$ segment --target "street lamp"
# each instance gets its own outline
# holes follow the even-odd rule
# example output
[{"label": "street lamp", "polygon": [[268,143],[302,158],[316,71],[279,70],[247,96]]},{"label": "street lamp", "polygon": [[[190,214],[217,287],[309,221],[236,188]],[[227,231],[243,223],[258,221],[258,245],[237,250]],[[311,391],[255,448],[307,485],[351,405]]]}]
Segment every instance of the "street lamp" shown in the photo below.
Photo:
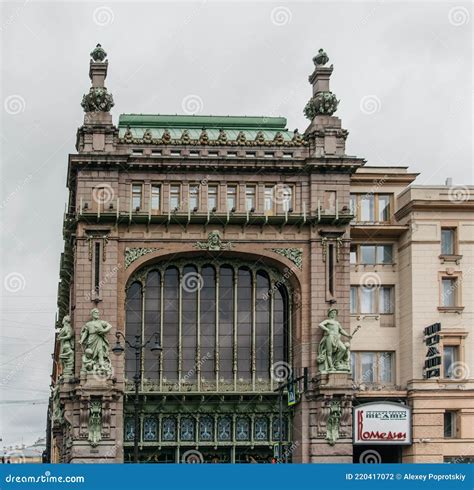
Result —
[{"label": "street lamp", "polygon": [[152,352],[161,352],[162,348],[159,342],[159,337],[157,332],[151,335],[150,338],[143,343],[141,341],[141,335],[135,335],[135,339],[133,344],[127,340],[122,332],[116,332],[116,342],[112,350],[115,355],[120,355],[125,351],[125,347],[120,343],[120,337],[122,337],[126,345],[135,351],[135,373],[133,377],[135,390],[134,407],[135,411],[134,420],[134,462],[138,464],[139,456],[138,458],[139,435],[140,430],[139,425],[139,392],[141,381],[141,367],[142,353],[144,348],[151,343],[151,340],[154,336],[155,340],[150,350]]}]

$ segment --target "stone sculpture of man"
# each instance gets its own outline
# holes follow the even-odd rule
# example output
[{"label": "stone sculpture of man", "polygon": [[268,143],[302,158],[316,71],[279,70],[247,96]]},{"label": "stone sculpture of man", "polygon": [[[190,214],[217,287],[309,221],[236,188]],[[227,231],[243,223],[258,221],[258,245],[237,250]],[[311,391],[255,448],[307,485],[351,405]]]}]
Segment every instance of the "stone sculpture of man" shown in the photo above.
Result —
[{"label": "stone sculpture of man", "polygon": [[341,371],[346,372],[350,372],[349,343],[342,342],[341,335],[351,339],[351,335],[345,331],[337,320],[337,309],[331,308],[328,312],[328,318],[318,325],[324,331],[324,335],[319,344],[317,360],[320,372],[324,373]]},{"label": "stone sculpture of man", "polygon": [[102,374],[111,374],[111,362],[109,356],[109,343],[107,339],[107,333],[111,330],[112,326],[108,322],[101,320],[98,309],[95,308],[91,310],[91,320],[86,323],[82,328],[80,342],[83,348],[84,353],[83,358],[83,364],[81,372],[86,373],[90,372]]},{"label": "stone sculpture of man", "polygon": [[63,319],[62,323],[62,327],[58,334],[58,340],[60,343],[60,350],[59,357],[62,367],[62,376],[74,376],[74,333],[70,321],[69,315],[66,315]]}]

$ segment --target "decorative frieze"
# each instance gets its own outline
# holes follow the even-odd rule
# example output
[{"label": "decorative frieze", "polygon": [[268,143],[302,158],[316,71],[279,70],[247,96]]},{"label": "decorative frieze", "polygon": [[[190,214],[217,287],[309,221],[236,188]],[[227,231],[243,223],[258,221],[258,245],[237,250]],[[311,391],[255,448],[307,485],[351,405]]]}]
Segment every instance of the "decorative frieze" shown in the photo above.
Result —
[{"label": "decorative frieze", "polygon": [[209,233],[207,242],[199,242],[199,241],[195,243],[194,247],[201,250],[217,251],[226,250],[230,250],[234,245],[230,242],[223,242],[220,236],[219,231],[215,230]]},{"label": "decorative frieze", "polygon": [[278,254],[283,256],[292,262],[301,270],[303,261],[303,248],[272,248],[268,249]]},{"label": "decorative frieze", "polygon": [[141,257],[147,254],[160,250],[160,249],[155,247],[147,248],[143,247],[133,248],[128,248],[128,246],[125,250],[125,268],[127,268],[135,261]]}]

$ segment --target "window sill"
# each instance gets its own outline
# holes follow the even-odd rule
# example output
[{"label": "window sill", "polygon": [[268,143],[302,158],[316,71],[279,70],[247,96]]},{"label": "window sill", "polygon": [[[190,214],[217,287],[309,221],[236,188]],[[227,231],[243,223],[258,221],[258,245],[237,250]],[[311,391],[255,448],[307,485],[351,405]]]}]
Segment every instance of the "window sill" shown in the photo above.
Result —
[{"label": "window sill", "polygon": [[439,308],[438,306],[438,311],[442,313],[456,313],[460,314],[463,312],[464,308],[463,306],[459,306],[447,307],[440,306]]},{"label": "window sill", "polygon": [[448,255],[444,254],[440,254],[439,257],[441,263],[452,262],[456,263],[458,266],[463,256],[461,255],[450,254]]}]

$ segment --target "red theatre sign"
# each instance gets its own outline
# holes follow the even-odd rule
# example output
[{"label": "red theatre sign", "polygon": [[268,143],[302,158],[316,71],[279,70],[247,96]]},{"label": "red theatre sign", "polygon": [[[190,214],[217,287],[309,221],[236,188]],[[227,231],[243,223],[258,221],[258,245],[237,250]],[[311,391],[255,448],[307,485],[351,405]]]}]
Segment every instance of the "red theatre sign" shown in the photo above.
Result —
[{"label": "red theatre sign", "polygon": [[409,407],[398,403],[388,402],[372,402],[354,407],[353,422],[353,440],[354,444],[386,444],[407,445],[411,444],[411,411]]}]

